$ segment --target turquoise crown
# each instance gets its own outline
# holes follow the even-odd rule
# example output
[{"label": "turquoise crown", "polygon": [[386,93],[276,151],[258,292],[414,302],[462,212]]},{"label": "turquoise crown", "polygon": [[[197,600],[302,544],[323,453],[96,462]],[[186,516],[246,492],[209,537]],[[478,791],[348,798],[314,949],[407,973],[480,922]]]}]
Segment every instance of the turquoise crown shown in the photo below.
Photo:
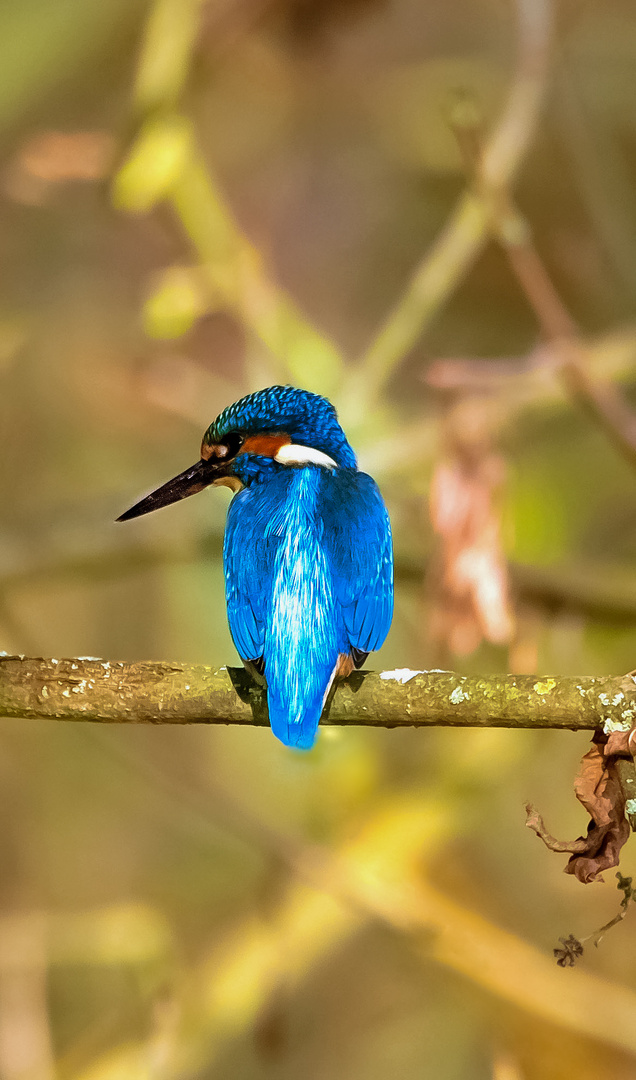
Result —
[{"label": "turquoise crown", "polygon": [[223,410],[205,433],[203,441],[207,445],[219,442],[232,431],[239,431],[248,435],[263,432],[286,432],[294,443],[315,448],[330,456],[342,467],[356,468],[356,457],[338,421],[335,408],[326,398],[297,387],[277,385],[249,394]]}]

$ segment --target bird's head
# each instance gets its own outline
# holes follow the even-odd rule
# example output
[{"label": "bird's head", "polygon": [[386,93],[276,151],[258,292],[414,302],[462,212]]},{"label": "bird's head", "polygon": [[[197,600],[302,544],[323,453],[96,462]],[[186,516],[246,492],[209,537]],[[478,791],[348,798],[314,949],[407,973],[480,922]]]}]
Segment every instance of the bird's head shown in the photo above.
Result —
[{"label": "bird's head", "polygon": [[337,419],[335,408],[328,400],[320,396],[292,386],[273,386],[246,396],[223,410],[203,435],[200,460],[192,467],[172,479],[116,519],[122,521],[137,517],[190,496],[211,485],[224,485],[236,490],[281,468],[314,464],[330,468],[340,467],[356,468],[355,456]]}]

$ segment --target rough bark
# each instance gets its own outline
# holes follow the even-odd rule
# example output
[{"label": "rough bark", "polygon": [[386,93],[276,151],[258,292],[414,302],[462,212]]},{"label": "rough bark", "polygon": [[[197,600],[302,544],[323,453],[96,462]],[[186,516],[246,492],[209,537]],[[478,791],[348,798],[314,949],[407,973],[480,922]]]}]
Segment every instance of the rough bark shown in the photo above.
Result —
[{"label": "rough bark", "polygon": [[[388,672],[358,672],[337,689],[325,724],[389,727],[445,726],[588,729],[603,728],[606,733],[631,730],[636,714],[636,683],[631,676],[592,678],[517,676],[470,677],[442,671],[419,672],[406,669]],[[267,722],[264,694],[242,668],[212,668],[177,663],[133,663],[104,661],[92,658],[50,659],[0,656],[0,716],[117,723],[209,723],[265,726]]]}]

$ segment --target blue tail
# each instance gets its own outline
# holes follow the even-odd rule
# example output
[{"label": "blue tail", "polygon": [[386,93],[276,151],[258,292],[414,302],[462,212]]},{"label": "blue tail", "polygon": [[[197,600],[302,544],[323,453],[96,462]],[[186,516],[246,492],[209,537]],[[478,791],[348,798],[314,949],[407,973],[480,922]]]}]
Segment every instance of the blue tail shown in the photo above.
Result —
[{"label": "blue tail", "polygon": [[310,750],[316,741],[317,730],[323,707],[326,690],[311,700],[305,700],[297,711],[283,690],[281,695],[280,688],[270,685],[268,689],[268,706],[270,723],[273,734],[285,745],[300,750]]},{"label": "blue tail", "polygon": [[317,470],[303,469],[298,471],[292,486],[292,497],[287,500],[284,527],[279,531],[280,541],[276,554],[264,650],[270,722],[274,735],[287,745],[307,750],[313,746],[322,709],[338,658],[338,621],[331,569],[323,545],[324,524],[316,511],[316,494],[320,479]]}]

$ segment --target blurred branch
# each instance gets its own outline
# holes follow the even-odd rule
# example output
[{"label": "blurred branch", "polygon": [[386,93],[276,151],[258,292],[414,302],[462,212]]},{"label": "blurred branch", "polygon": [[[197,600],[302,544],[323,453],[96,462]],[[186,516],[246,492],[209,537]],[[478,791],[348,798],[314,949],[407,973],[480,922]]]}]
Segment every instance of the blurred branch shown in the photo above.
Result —
[{"label": "blurred branch", "polygon": [[[340,376],[343,361],[336,347],[316,330],[287,295],[271,279],[258,252],[241,232],[211,179],[187,121],[175,114],[147,120],[115,180],[114,197],[116,205],[132,212],[149,212],[159,201],[166,201],[174,210],[200,261],[199,270],[191,275],[189,315],[191,324],[207,309],[222,308],[235,314],[247,329],[264,343],[282,367],[279,376],[327,393],[332,392]],[[187,289],[174,290],[174,271],[168,270],[168,282],[161,282],[146,305],[146,326],[151,335],[159,336],[153,322],[163,325],[173,319],[182,334],[188,327],[184,299]],[[204,292],[203,303],[199,291],[202,284]],[[177,306],[174,312],[169,306],[174,302]]]},{"label": "blurred branch", "polygon": [[[493,994],[551,1022],[635,1052],[636,1038],[630,1012],[635,1000],[632,991],[581,971],[566,987],[550,960],[529,944],[493,924],[424,881],[421,869],[436,848],[442,847],[453,827],[451,808],[428,803],[419,796],[382,804],[354,838],[333,852],[317,846],[295,853],[281,848],[281,856],[299,878],[324,895],[315,894],[298,885],[290,889],[268,928],[252,928],[252,934],[237,933],[224,956],[212,958],[206,970],[207,992],[200,994],[219,1027],[225,1023],[235,1035],[238,1016],[243,1027],[254,1022],[272,990],[272,958],[279,980],[283,969],[288,987],[297,985],[326,953],[341,945],[372,918],[406,936],[421,957],[450,968]],[[603,1001],[598,1013],[593,1006],[599,992]],[[237,982],[241,993],[241,1011],[237,1010]],[[339,911],[330,898],[347,904]]]},{"label": "blurred branch", "polygon": [[[501,1000],[570,1031],[636,1054],[636,1032],[633,1022],[636,999],[632,990],[584,971],[572,971],[565,982],[552,960],[528,943],[497,926],[453,898],[448,897],[424,880],[421,867],[447,842],[455,825],[454,812],[447,802],[423,799],[420,794],[383,801],[355,836],[331,851],[325,847],[293,845],[275,829],[270,829],[268,846],[295,875],[279,904],[266,920],[244,919],[206,957],[190,981],[187,1000],[197,1003],[198,1025],[184,1023],[177,1051],[165,1074],[168,1080],[209,1072],[212,1065],[227,1060],[228,1044],[257,1027],[283,982],[288,994],[300,990],[319,964],[351,940],[354,935],[376,921],[403,935],[420,957],[453,970]],[[145,1076],[130,1068],[132,1046],[128,1042],[83,1074],[84,1080],[102,1073],[98,1065],[109,1063],[108,1076]]]},{"label": "blurred branch", "polygon": [[[123,208],[146,213],[161,199],[170,203],[195,249],[206,284],[207,305],[229,308],[266,346],[283,367],[281,376],[328,394],[335,394],[344,372],[344,359],[338,350],[311,325],[265,271],[259,255],[237,227],[214,186],[186,122],[175,113],[195,40],[200,0],[187,0],[187,14],[173,44],[170,28],[176,16],[176,0],[157,0],[150,17],[138,70],[135,99],[148,118],[115,181],[115,202]],[[445,230],[355,372],[356,395],[374,399],[392,372],[458,282],[488,236],[491,208],[476,190],[465,193]],[[504,113],[488,144],[482,163],[483,181],[489,190],[509,183],[535,128],[547,70],[551,23],[551,0],[518,0],[519,61]],[[201,300],[193,283],[190,315],[193,321],[201,314]],[[162,295],[162,304],[168,303],[171,291],[160,288],[146,309],[157,311],[157,296]],[[160,322],[166,322],[166,313],[160,309]],[[177,323],[184,318],[180,307]]]},{"label": "blurred branch", "polygon": [[570,395],[604,431],[632,466],[636,468],[636,414],[617,387],[604,376],[591,376],[587,366],[587,354],[577,325],[558,292],[534,243],[530,226],[516,205],[507,187],[487,189],[488,180],[480,164],[479,136],[474,113],[464,111],[464,117],[456,117],[455,130],[469,168],[475,169],[477,180],[493,207],[492,232],[506,254],[513,272],[550,346],[555,369]]},{"label": "blurred branch", "polygon": [[146,305],[146,326],[150,335],[161,336],[161,328],[173,322],[176,336],[183,333],[207,310],[222,308],[233,313],[268,349],[280,366],[276,378],[293,381],[324,393],[334,393],[345,363],[337,348],[305,318],[287,294],[275,284],[259,253],[243,234],[212,179],[197,144],[193,127],[177,110],[198,30],[201,0],[155,0],[148,22],[137,74],[135,102],[143,118],[136,139],[114,181],[114,204],[131,212],[147,213],[162,201],[171,206],[192,245],[200,264],[189,275],[181,269],[178,289],[171,269]]},{"label": "blurred branch", "polygon": [[0,1074],[4,1080],[54,1080],[55,1073],[54,1051],[47,997],[47,957],[44,919],[35,912],[12,918],[0,917]]},{"label": "blurred branch", "polygon": [[[537,408],[552,409],[570,403],[558,378],[558,356],[550,342],[538,346],[525,356],[489,359],[457,358],[441,358],[428,365],[423,377],[425,382],[434,389],[459,393],[478,393],[499,394],[504,398],[507,410],[513,405],[524,409],[530,406]],[[633,327],[627,327],[579,343],[585,352],[586,368],[591,378],[610,378],[625,382],[633,380],[636,361],[636,333]]]},{"label": "blurred branch", "polygon": [[191,55],[199,28],[200,15],[204,0],[155,0],[147,21],[135,83],[134,94],[136,106],[143,115],[157,108],[175,107],[186,82]]},{"label": "blurred branch", "polygon": [[511,266],[522,289],[556,355],[559,373],[570,395],[603,430],[632,466],[636,468],[636,414],[621,392],[612,382],[599,376],[593,377],[587,369],[585,348],[580,339],[578,328],[559,295],[532,240],[529,228],[510,199],[502,209],[507,216],[498,233],[499,240],[507,253]]},{"label": "blurred branch", "polygon": [[208,559],[220,558],[223,544],[223,534],[219,532],[207,532],[201,536],[188,539],[185,535],[175,545],[137,546],[98,546],[92,541],[90,554],[71,553],[37,560],[13,561],[13,566],[0,572],[0,596],[10,590],[69,579],[75,582],[97,582],[158,567],[188,565]]},{"label": "blurred branch", "polygon": [[612,567],[589,560],[552,566],[534,566],[512,562],[510,569],[514,587],[519,596],[525,600],[551,611],[564,610],[577,611],[601,622],[620,623],[634,623],[636,619],[636,584],[632,567]]},{"label": "blurred branch", "polygon": [[[540,566],[511,562],[508,566],[516,593],[527,602],[550,611],[565,610],[580,612],[598,621],[623,624],[636,622],[636,586],[632,566],[610,566],[592,560],[552,566]],[[39,561],[24,559],[0,573],[0,598],[18,589],[46,585],[63,580],[92,583],[150,570],[157,567],[190,565],[219,558],[223,542],[221,532],[206,532],[204,536],[194,538],[188,543],[184,537],[175,545],[100,547],[89,554],[71,554]],[[423,583],[429,561],[423,556],[397,551],[395,562],[396,584]]]},{"label": "blurred branch", "polygon": [[[444,726],[591,729],[614,724],[613,730],[629,730],[636,705],[636,684],[632,676],[595,678],[514,676],[470,677],[440,671],[424,672],[401,669],[379,673],[359,672],[337,689],[327,724],[383,727],[440,725]],[[52,659],[0,656],[0,716],[116,723],[199,723],[268,726],[265,695],[242,668],[217,669],[183,664],[111,662],[90,658]]]},{"label": "blurred branch", "polygon": [[[463,195],[438,240],[416,270],[409,285],[359,364],[358,377],[367,399],[375,399],[399,363],[412,347],[445,301],[457,286],[489,237],[492,218],[492,205],[476,189]],[[546,84],[549,63],[552,23],[552,5],[550,0],[517,0],[519,52],[516,71],[503,114],[482,155],[479,170],[479,185],[491,192],[506,188],[511,182],[534,133]]]},{"label": "blurred branch", "polygon": [[344,363],[336,347],[321,334],[305,318],[288,295],[274,283],[259,253],[242,234],[222,200],[197,149],[193,145],[192,155],[172,189],[170,201],[199,257],[213,297],[218,296],[264,344],[284,366],[282,377],[324,393],[332,393],[338,383]]},{"label": "blurred branch", "polygon": [[577,71],[569,49],[562,47],[555,73],[556,78],[555,109],[553,115],[558,125],[558,133],[571,160],[578,190],[595,233],[601,242],[608,280],[604,283],[609,292],[615,292],[618,286],[626,297],[631,297],[636,287],[636,264],[633,256],[636,239],[633,214],[629,211],[633,198],[633,179],[622,141],[603,113],[603,106],[597,109],[598,94],[587,97],[584,84]]},{"label": "blurred branch", "polygon": [[636,413],[617,387],[609,381],[591,378],[584,366],[582,353],[579,343],[573,339],[562,344],[563,356],[562,377],[572,396],[592,419],[603,429],[610,440],[632,467],[636,467]]},{"label": "blurred branch", "polygon": [[[421,378],[432,389],[453,394],[487,394],[491,404],[500,403],[498,425],[509,430],[516,425],[520,414],[534,412],[548,414],[552,420],[563,410],[571,411],[573,393],[563,377],[562,341],[537,346],[527,356],[489,359],[440,358],[429,365]],[[577,339],[579,378],[584,379],[586,386],[596,388],[594,394],[599,400],[607,393],[611,403],[618,401],[625,416],[625,425],[634,425],[633,413],[616,383],[633,384],[636,360],[636,334],[633,328],[628,326],[592,339]],[[438,440],[438,421],[425,417],[414,423],[402,427],[403,439],[397,440],[392,436],[375,435],[374,442],[359,446],[359,467],[381,478],[399,472],[410,473],[415,463],[430,462]],[[604,576],[604,568],[600,564],[597,569],[600,582]],[[404,444],[409,446],[409,455],[404,455]]]}]

